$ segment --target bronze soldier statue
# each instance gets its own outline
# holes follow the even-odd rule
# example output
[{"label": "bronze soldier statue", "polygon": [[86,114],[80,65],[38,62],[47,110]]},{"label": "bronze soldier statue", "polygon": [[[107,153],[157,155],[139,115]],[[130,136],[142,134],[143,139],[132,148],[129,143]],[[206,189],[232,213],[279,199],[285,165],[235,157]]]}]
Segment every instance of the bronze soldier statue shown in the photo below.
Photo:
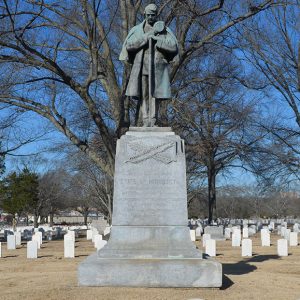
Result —
[{"label": "bronze soldier statue", "polygon": [[171,97],[170,83],[168,66],[171,61],[173,61],[178,54],[178,46],[177,39],[168,27],[161,21],[157,21],[157,6],[154,4],[149,4],[144,11],[145,19],[142,23],[137,25],[132,28],[125,39],[119,59],[133,64],[128,85],[126,91],[126,95],[139,100],[141,105],[142,114],[144,127],[151,127],[155,126],[157,120],[159,104],[159,100],[167,99]]}]

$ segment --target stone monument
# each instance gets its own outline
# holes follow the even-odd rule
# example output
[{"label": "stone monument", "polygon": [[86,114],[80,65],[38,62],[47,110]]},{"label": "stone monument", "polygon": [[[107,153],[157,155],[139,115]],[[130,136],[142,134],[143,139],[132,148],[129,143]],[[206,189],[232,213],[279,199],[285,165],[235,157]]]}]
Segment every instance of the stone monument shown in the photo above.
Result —
[{"label": "stone monument", "polygon": [[[201,251],[197,250],[195,245],[191,240],[188,226],[185,152],[184,141],[168,127],[154,127],[154,120],[148,114],[143,127],[131,127],[128,132],[117,141],[114,184],[112,227],[109,241],[103,248],[90,256],[79,265],[78,272],[78,281],[80,286],[121,286],[144,287],[220,287],[222,283],[222,265],[213,259],[204,259]],[[149,11],[153,15],[156,6],[152,4],[145,8],[146,18]]]}]

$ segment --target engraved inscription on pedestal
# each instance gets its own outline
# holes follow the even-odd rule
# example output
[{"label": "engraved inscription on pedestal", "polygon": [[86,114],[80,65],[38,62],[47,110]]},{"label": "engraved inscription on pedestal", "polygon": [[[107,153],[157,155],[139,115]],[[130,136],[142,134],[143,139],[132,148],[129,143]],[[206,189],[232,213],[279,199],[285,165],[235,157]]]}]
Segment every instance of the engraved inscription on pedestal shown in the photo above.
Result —
[{"label": "engraved inscription on pedestal", "polygon": [[126,154],[130,157],[125,162],[138,163],[142,162],[148,159],[154,159],[166,164],[176,161],[176,151],[175,153],[177,143],[171,140],[166,142],[162,139],[162,143],[157,145],[148,145],[143,143],[143,139],[139,139],[127,144]]},{"label": "engraved inscription on pedestal", "polygon": [[185,160],[183,142],[178,136],[172,136],[158,137],[152,136],[140,138],[139,137],[129,136],[119,141],[118,150],[123,155],[117,156],[114,191],[114,206],[113,223],[117,225],[179,225],[186,226],[187,212],[186,203]]}]

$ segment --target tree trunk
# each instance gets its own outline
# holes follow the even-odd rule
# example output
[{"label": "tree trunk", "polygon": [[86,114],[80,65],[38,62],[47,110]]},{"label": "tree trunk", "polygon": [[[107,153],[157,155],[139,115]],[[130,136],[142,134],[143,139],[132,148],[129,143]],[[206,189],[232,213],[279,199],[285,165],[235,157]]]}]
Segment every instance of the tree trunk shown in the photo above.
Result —
[{"label": "tree trunk", "polygon": [[34,228],[38,228],[38,216],[36,215],[34,215]]},{"label": "tree trunk", "polygon": [[209,212],[208,219],[208,223],[210,224],[212,223],[214,211],[216,210],[216,173],[213,167],[209,168],[208,169],[208,208]]},{"label": "tree trunk", "polygon": [[50,221],[50,227],[53,227],[54,225],[54,214],[52,211],[49,213]]},{"label": "tree trunk", "polygon": [[17,220],[15,216],[13,216],[13,220],[12,223],[13,227],[13,231],[16,232],[17,224]]},{"label": "tree trunk", "polygon": [[85,210],[83,214],[84,218],[84,225],[87,225],[88,213],[90,211],[86,210]]}]

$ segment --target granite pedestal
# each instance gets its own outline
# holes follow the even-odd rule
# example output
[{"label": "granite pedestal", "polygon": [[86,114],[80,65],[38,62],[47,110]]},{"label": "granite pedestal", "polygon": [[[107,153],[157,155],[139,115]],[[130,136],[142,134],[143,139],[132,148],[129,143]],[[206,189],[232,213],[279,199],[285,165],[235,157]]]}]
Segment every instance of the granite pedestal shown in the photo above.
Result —
[{"label": "granite pedestal", "polygon": [[114,185],[114,205],[111,234],[107,245],[96,253],[90,256],[79,265],[78,272],[78,281],[81,286],[125,286],[148,287],[220,287],[222,283],[222,268],[221,264],[211,259],[203,259],[201,251],[197,250],[190,238],[188,225],[187,210],[186,174],[184,142],[168,128],[131,128],[117,143]]}]

